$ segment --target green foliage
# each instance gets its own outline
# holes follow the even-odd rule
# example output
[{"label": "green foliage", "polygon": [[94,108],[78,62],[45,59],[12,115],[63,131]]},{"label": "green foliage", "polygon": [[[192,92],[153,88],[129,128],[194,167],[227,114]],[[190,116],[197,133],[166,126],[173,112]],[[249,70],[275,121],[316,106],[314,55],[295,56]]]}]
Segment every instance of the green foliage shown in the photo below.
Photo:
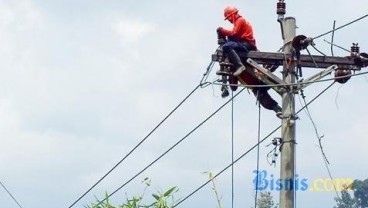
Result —
[{"label": "green foliage", "polygon": [[337,203],[337,205],[333,207],[336,208],[364,208],[368,207],[368,179],[367,179],[363,181],[357,180],[355,180],[351,186],[353,191],[354,191],[353,198],[347,190],[343,190],[341,193],[341,198],[334,198]]},{"label": "green foliage", "polygon": [[356,199],[351,197],[351,195],[345,190],[344,189],[341,193],[341,198],[335,198],[336,203],[337,201],[337,206],[334,206],[334,208],[359,208],[358,204]]},{"label": "green foliage", "polygon": [[102,201],[97,200],[97,203],[93,203],[89,206],[84,206],[87,208],[172,208],[175,204],[174,197],[173,195],[178,191],[178,187],[173,187],[168,189],[164,192],[158,191],[152,195],[154,201],[151,203],[144,205],[142,201],[147,190],[147,189],[151,184],[150,178],[146,178],[141,182],[145,184],[144,192],[140,195],[131,197],[126,196],[126,200],[122,205],[116,206],[110,204],[109,200],[109,196],[106,192],[105,197],[106,198]]},{"label": "green foliage", "polygon": [[354,181],[352,186],[354,191],[354,196],[360,206],[365,208],[368,207],[368,179],[363,180],[365,181],[356,180]]},{"label": "green foliage", "polygon": [[214,177],[211,171],[205,171],[207,172],[203,172],[203,174],[207,174],[209,179],[211,180],[212,184],[212,190],[214,191],[216,198],[218,206],[218,208],[222,208],[223,207],[221,203],[221,199],[218,192],[215,182]]},{"label": "green foliage", "polygon": [[177,187],[173,187],[169,189],[166,192],[157,194],[152,194],[152,195],[156,201],[148,207],[157,208],[169,208],[174,206],[174,200],[172,199],[170,204],[169,206],[169,202],[168,202],[170,198],[173,198],[173,194],[178,191]]}]

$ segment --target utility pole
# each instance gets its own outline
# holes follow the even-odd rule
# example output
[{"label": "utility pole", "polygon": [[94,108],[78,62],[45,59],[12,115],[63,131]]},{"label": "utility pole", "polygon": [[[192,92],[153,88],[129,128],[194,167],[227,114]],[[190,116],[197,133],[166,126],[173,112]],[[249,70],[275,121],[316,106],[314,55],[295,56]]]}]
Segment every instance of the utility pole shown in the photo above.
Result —
[{"label": "utility pole", "polygon": [[[295,186],[294,188],[295,158],[295,144],[296,146],[295,137],[296,128],[295,125],[295,104],[294,87],[293,85],[289,85],[287,90],[282,96],[282,110],[283,114],[282,119],[282,130],[281,134],[282,142],[281,149],[280,178],[282,182],[282,188],[280,192],[280,208],[293,208],[295,203],[294,200]],[[281,20],[282,27],[284,39],[284,53],[288,55],[292,55],[293,48],[290,42],[294,39],[296,32],[296,23],[295,18],[291,17],[286,18]],[[284,60],[283,69],[283,80],[287,85],[290,84],[294,84],[296,80],[296,73],[294,64],[291,62],[287,64],[287,60]]]},{"label": "utility pole", "polygon": [[[255,87],[245,81],[251,76],[255,78],[262,83],[269,86],[282,97],[282,127],[280,153],[281,151],[280,174],[281,182],[279,204],[281,208],[295,208],[295,196],[297,185],[295,182],[295,167],[296,127],[295,94],[315,82],[318,81],[334,72],[334,81],[344,85],[349,80],[353,72],[361,70],[361,68],[368,67],[368,53],[361,53],[357,43],[353,43],[349,56],[342,57],[330,56],[304,55],[299,52],[314,44],[313,40],[322,36],[322,35],[312,38],[308,38],[303,35],[296,36],[296,21],[294,17],[284,17],[286,10],[286,5],[284,0],[279,0],[277,7],[278,21],[281,26],[282,36],[284,43],[283,52],[267,52],[253,51],[245,52],[237,51],[238,55],[249,69],[236,77],[230,74],[223,75],[222,80],[223,84],[230,83],[231,90],[236,91],[238,81],[248,87]],[[219,62],[221,71],[233,71],[232,64],[226,56],[224,56],[222,49],[218,49],[212,56],[213,61]],[[304,80],[302,73],[302,67],[311,68],[327,68]],[[277,67],[283,65],[282,76],[283,74],[283,80],[273,74]],[[356,21],[355,20],[323,35],[333,32]],[[255,69],[262,74],[248,72]],[[227,40],[219,39],[222,43]],[[223,92],[227,90],[227,88],[222,88]],[[358,19],[359,20],[368,16],[367,15]]]}]

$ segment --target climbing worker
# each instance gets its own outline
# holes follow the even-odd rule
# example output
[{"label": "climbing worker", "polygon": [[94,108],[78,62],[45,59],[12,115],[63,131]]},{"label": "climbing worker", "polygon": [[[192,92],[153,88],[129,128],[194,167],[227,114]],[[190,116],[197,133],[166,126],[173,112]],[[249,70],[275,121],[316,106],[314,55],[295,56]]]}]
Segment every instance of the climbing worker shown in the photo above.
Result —
[{"label": "climbing worker", "polygon": [[[254,85],[263,85],[265,84],[253,76],[246,70],[250,70],[253,68],[246,68],[243,64],[239,56],[236,51],[241,51],[247,53],[252,50],[257,50],[256,41],[253,34],[253,30],[252,25],[241,16],[238,9],[232,6],[229,6],[224,9],[224,16],[226,20],[233,24],[233,30],[228,30],[220,27],[216,30],[219,35],[227,37],[227,41],[226,41],[220,45],[224,53],[229,59],[231,63],[236,67],[232,76],[239,76],[245,70],[246,74],[243,79],[247,84]],[[282,109],[274,99],[268,94],[269,87],[256,87],[251,90],[257,98],[261,105],[267,109],[275,111],[276,114],[279,118],[282,114]],[[226,74],[226,72],[218,71],[217,74]]]},{"label": "climbing worker", "polygon": [[253,35],[253,29],[250,23],[243,18],[238,12],[239,10],[235,7],[230,6],[225,8],[224,13],[225,20],[227,20],[233,24],[234,26],[232,30],[228,30],[221,27],[217,28],[217,32],[222,35],[228,37],[228,41],[222,45],[222,49],[224,53],[230,60],[235,66],[235,71],[233,74],[234,76],[238,76],[245,70],[245,66],[242,64],[241,60],[236,51],[236,50],[241,51],[247,52],[251,50],[257,50],[256,41]]}]

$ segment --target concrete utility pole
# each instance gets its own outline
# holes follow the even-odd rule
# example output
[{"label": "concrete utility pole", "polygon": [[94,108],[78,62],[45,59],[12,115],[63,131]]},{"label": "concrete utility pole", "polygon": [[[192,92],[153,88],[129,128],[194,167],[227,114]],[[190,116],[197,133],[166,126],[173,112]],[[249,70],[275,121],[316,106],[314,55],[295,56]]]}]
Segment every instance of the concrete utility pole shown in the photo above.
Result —
[{"label": "concrete utility pole", "polygon": [[[281,139],[282,137],[281,156],[280,178],[282,181],[282,188],[280,192],[280,208],[293,208],[295,203],[294,200],[295,186],[294,188],[295,148],[295,105],[294,86],[289,86],[288,88],[289,90],[282,95],[282,111],[283,113]],[[293,48],[290,42],[294,39],[296,32],[296,23],[295,18],[289,17],[281,20],[284,38],[284,53],[288,55],[292,54]],[[289,65],[285,59],[284,63],[283,76],[283,81],[287,84],[294,84],[296,81],[296,76],[295,67],[291,61]]]}]

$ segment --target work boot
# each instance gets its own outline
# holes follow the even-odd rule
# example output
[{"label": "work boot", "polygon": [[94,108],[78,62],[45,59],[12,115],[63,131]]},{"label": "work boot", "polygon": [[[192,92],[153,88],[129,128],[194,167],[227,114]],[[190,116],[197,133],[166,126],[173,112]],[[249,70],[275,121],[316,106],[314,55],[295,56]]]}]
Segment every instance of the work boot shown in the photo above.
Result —
[{"label": "work boot", "polygon": [[274,112],[275,112],[277,117],[280,118],[282,118],[282,109],[279,105],[275,105],[273,108]]},{"label": "work boot", "polygon": [[235,72],[232,74],[235,76],[239,76],[245,69],[245,67],[241,61],[240,57],[238,55],[234,49],[232,49],[232,51],[231,49],[227,55],[231,62],[234,64],[235,68]]}]

